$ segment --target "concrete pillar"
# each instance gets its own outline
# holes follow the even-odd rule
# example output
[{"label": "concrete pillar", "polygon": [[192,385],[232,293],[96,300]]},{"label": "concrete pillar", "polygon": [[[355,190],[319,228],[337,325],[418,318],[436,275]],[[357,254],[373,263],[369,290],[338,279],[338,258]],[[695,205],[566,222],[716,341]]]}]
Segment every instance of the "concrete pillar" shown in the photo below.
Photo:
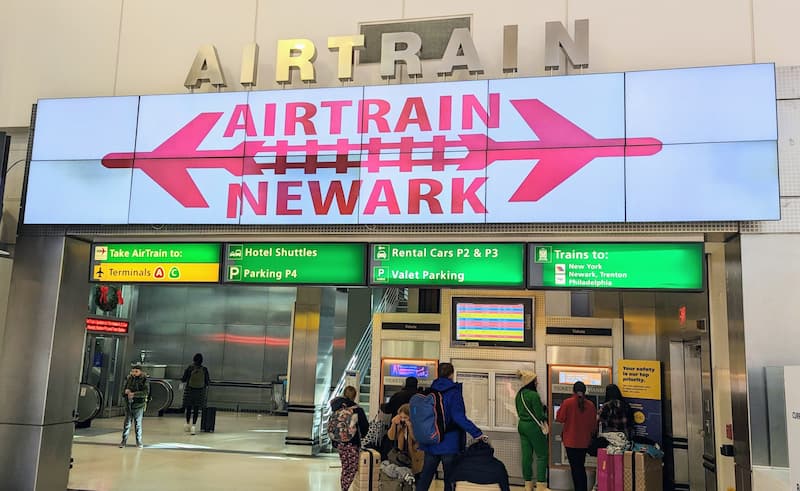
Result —
[{"label": "concrete pillar", "polygon": [[34,237],[22,236],[17,243],[4,336],[0,345],[0,394],[0,473],[3,489],[47,491],[67,488],[72,441],[74,412],[76,408],[84,338],[84,324],[87,308],[90,247],[88,243],[65,237]]},{"label": "concrete pillar", "polygon": [[289,418],[287,435],[285,440],[287,448],[291,453],[303,455],[313,455],[319,451],[319,434],[315,431],[321,419],[323,409],[327,401],[332,378],[333,338],[335,323],[335,288],[298,287],[293,319],[289,361],[288,413]]}]

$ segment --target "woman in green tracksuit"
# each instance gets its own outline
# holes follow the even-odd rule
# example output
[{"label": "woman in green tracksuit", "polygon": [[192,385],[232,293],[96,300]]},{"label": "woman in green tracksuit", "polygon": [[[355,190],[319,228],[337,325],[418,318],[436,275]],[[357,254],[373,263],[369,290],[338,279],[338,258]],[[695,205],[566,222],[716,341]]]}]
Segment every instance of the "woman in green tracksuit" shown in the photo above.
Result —
[{"label": "woman in green tracksuit", "polygon": [[548,491],[547,484],[548,454],[548,437],[543,433],[539,423],[543,424],[547,422],[546,416],[540,396],[537,391],[537,378],[536,373],[522,370],[517,373],[522,383],[522,387],[518,392],[515,399],[517,413],[519,418],[518,429],[521,441],[522,457],[522,470],[525,483],[525,491],[533,491],[533,454],[536,454],[536,473],[537,491]]}]

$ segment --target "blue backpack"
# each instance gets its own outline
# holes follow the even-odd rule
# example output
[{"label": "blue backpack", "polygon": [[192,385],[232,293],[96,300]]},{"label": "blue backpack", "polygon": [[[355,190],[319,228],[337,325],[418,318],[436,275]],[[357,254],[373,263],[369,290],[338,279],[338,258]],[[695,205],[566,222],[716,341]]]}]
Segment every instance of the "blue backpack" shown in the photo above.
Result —
[{"label": "blue backpack", "polygon": [[412,424],[414,436],[417,442],[422,445],[431,446],[440,444],[444,438],[446,431],[446,423],[444,405],[442,395],[440,392],[430,389],[424,393],[414,395],[410,401],[410,419]]}]

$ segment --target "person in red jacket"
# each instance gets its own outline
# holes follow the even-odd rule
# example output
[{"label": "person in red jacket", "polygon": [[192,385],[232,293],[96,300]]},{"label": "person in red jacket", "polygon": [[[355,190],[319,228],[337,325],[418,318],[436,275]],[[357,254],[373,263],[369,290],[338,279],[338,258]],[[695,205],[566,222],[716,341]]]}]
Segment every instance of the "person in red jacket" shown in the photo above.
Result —
[{"label": "person in red jacket", "polygon": [[572,478],[575,491],[587,491],[588,486],[585,463],[588,448],[597,426],[597,412],[593,403],[586,399],[586,385],[578,380],[573,386],[573,395],[562,404],[556,415],[556,421],[563,424],[562,441],[566,450],[571,469]]}]

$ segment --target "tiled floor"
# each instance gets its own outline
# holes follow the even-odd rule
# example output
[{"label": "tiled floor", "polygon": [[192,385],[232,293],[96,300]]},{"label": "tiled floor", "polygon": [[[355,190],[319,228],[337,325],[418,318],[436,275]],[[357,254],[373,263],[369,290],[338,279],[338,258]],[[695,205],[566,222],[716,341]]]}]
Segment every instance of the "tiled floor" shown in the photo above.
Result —
[{"label": "tiled floor", "polygon": [[[183,432],[183,421],[178,415],[159,418],[146,418],[143,425],[145,449],[140,450],[133,447],[118,449],[122,418],[96,420],[90,429],[77,430],[73,449],[74,467],[70,474],[69,487],[73,489],[97,491],[247,491],[258,490],[281,491],[335,491],[339,489],[339,463],[337,455],[306,458],[284,455],[283,443],[287,422],[287,418],[219,413],[217,417],[217,432],[211,434],[199,433],[193,436]],[[437,482],[431,489],[442,490],[441,482]]]}]

